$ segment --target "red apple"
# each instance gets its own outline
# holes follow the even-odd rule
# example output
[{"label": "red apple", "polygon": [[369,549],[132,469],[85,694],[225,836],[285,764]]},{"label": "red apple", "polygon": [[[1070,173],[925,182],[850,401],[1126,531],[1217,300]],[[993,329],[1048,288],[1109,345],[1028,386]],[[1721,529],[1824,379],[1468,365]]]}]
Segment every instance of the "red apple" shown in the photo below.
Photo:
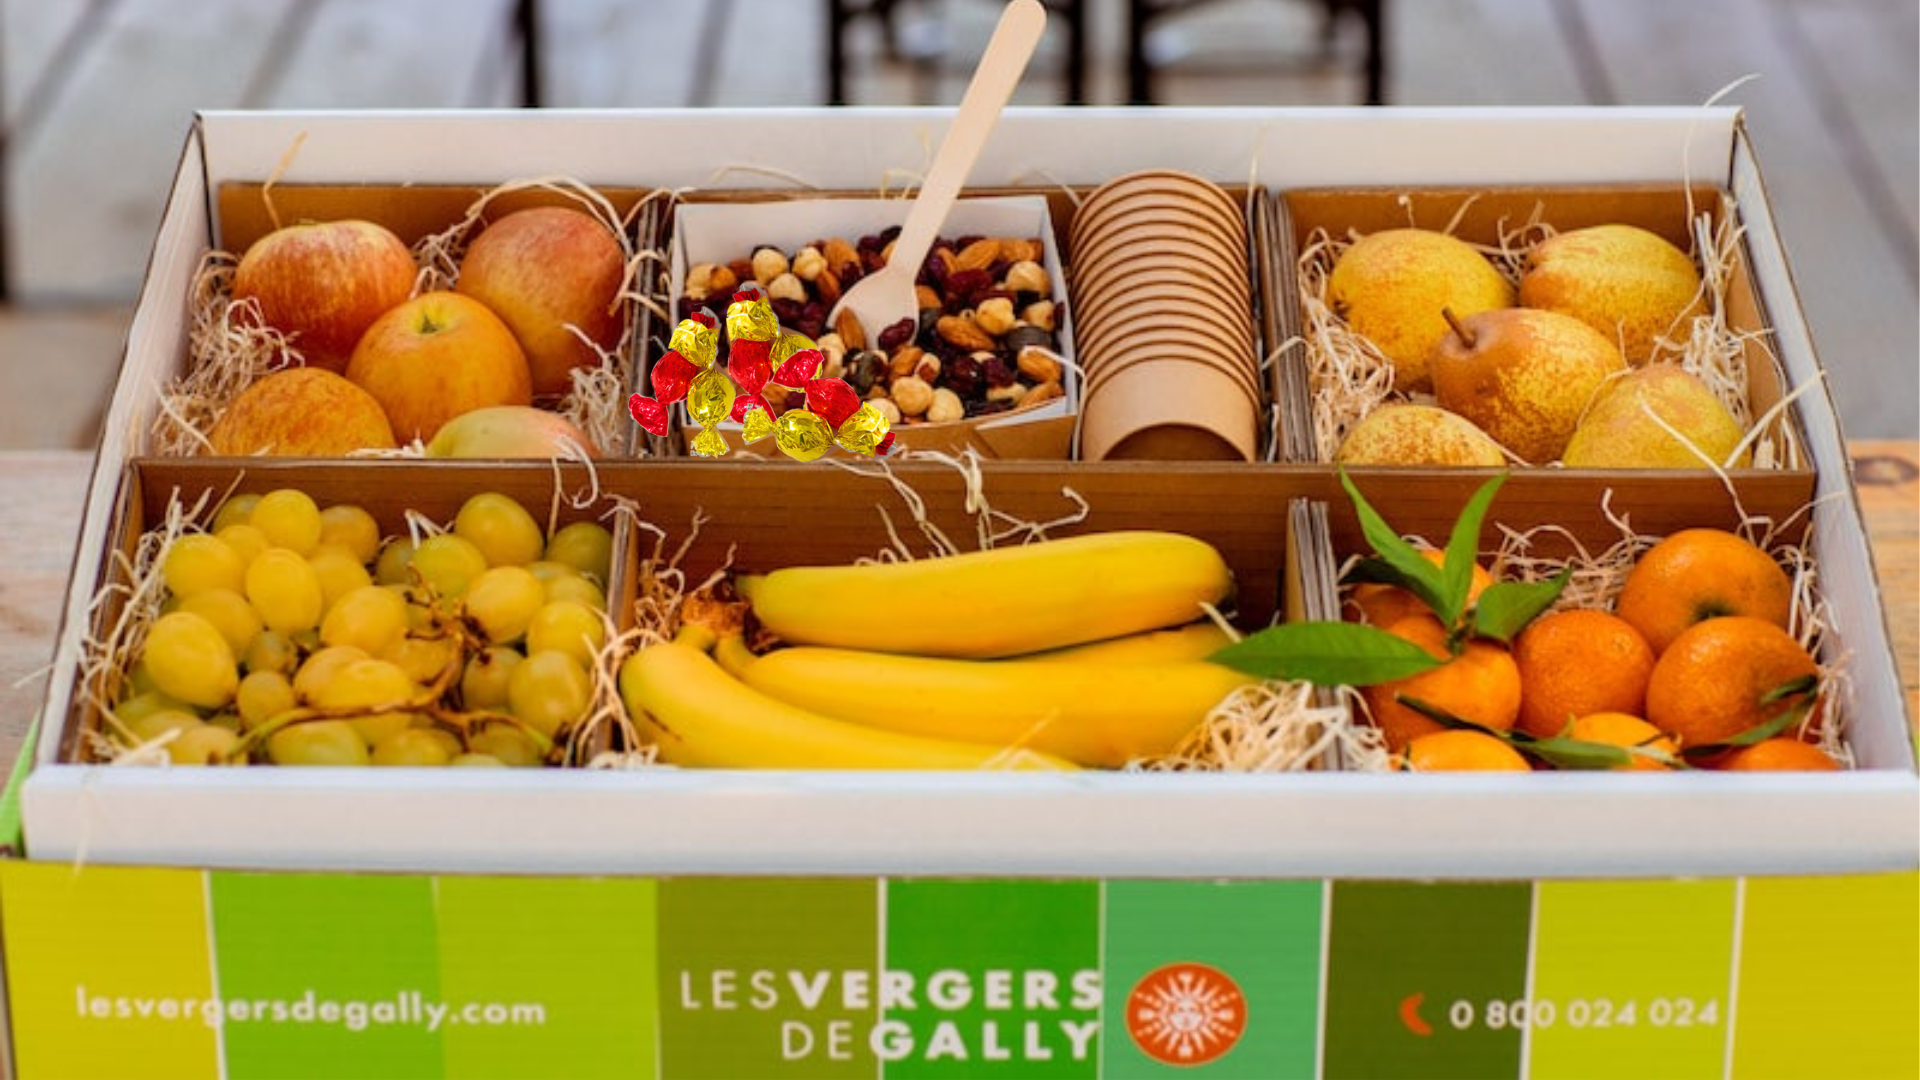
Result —
[{"label": "red apple", "polygon": [[349,220],[285,225],[249,245],[233,275],[231,294],[234,301],[256,300],[263,323],[287,335],[308,365],[341,373],[361,335],[381,315],[409,297],[419,268],[405,243],[385,227],[365,220]]},{"label": "red apple", "polygon": [[207,435],[213,452],[221,455],[338,456],[363,448],[392,449],[396,444],[388,418],[379,403],[370,394],[338,374],[316,367],[292,367],[269,374],[252,384],[229,403]]},{"label": "red apple", "polygon": [[607,226],[585,211],[559,206],[517,210],[490,224],[470,242],[458,268],[456,289],[485,303],[509,325],[528,357],[536,396],[562,396],[571,389],[570,371],[576,368],[600,365],[601,356],[568,328],[577,327],[599,348],[611,351],[620,341],[624,324],[620,294],[625,272],[625,254],[619,241]]},{"label": "red apple", "polygon": [[473,409],[501,405],[530,405],[531,387],[527,359],[508,327],[481,302],[452,291],[432,291],[403,303],[381,316],[363,335],[347,367],[345,377],[368,391],[383,407],[399,440],[431,439],[445,422]]}]

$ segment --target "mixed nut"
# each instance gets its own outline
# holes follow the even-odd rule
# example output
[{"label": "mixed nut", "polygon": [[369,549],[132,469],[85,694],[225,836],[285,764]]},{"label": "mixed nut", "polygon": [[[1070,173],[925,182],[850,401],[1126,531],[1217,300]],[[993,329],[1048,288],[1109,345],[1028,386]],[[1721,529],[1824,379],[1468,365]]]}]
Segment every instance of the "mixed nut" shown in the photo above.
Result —
[{"label": "mixed nut", "polygon": [[[773,246],[758,246],[747,259],[691,266],[677,302],[676,320],[703,308],[722,312],[736,287],[752,280],[765,289],[782,327],[812,338],[825,357],[824,376],[843,378],[893,425],[948,422],[1033,406],[1062,395],[1064,374],[1057,331],[1065,315],[1065,297],[1055,298],[1039,238],[969,236],[937,239],[918,277],[919,318],[904,319],[870,337],[848,311],[831,327],[827,317],[844,290],[887,263],[898,226],[851,241],[841,237],[819,240],[790,253]],[[769,385],[765,394],[777,414],[788,405],[780,387]]]}]

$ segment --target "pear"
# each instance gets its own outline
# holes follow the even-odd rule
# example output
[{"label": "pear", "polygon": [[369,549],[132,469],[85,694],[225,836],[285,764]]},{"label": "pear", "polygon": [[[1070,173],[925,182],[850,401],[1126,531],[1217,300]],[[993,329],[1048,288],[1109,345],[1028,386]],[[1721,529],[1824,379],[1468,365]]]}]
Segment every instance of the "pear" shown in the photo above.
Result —
[{"label": "pear", "polygon": [[1521,306],[1557,311],[1580,319],[1614,340],[1631,366],[1649,363],[1658,351],[1683,348],[1693,319],[1706,311],[1700,273],[1687,253],[1655,233],[1633,225],[1609,224],[1562,232],[1535,245],[1527,254],[1518,293]]},{"label": "pear", "polygon": [[1624,469],[1663,468],[1748,467],[1751,463],[1751,452],[1744,448],[1732,458],[1744,435],[1740,422],[1703,380],[1675,364],[1653,364],[1634,370],[1606,385],[1581,421],[1561,458],[1567,467]]},{"label": "pear", "polygon": [[1371,465],[1501,467],[1508,462],[1500,444],[1464,417],[1436,406],[1407,403],[1390,403],[1375,409],[1349,430],[1336,451],[1334,463],[1348,465]]},{"label": "pear", "polygon": [[1430,363],[1438,405],[1466,417],[1522,460],[1541,465],[1559,458],[1598,389],[1612,376],[1626,369],[1625,361],[1611,340],[1579,319],[1556,312],[1507,307],[1457,318],[1450,310],[1442,315],[1453,328],[1435,350]]},{"label": "pear", "polygon": [[1404,393],[1425,392],[1432,387],[1427,363],[1437,342],[1449,331],[1439,312],[1445,307],[1462,316],[1484,310],[1511,307],[1515,302],[1515,287],[1492,263],[1469,244],[1446,233],[1416,228],[1396,228],[1371,233],[1354,242],[1338,257],[1328,279],[1327,303],[1351,330],[1372,342],[1393,365],[1394,388]]}]

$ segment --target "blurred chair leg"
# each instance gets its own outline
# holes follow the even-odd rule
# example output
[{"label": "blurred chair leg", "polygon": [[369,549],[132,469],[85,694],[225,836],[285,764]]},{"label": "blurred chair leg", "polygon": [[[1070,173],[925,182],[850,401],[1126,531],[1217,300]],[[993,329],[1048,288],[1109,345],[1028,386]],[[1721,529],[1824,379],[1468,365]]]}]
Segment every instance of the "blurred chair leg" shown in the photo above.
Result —
[{"label": "blurred chair leg", "polygon": [[539,108],[545,103],[541,76],[541,47],[540,20],[537,0],[516,0],[513,17],[514,25],[520,48],[520,62],[521,99],[524,107]]},{"label": "blurred chair leg", "polygon": [[1127,105],[1148,105],[1153,103],[1152,82],[1153,73],[1145,52],[1147,26],[1151,12],[1151,0],[1127,0],[1126,28],[1127,82]]},{"label": "blurred chair leg", "polygon": [[1383,23],[1386,0],[1354,0],[1354,5],[1361,17],[1365,28],[1364,89],[1366,105],[1384,105],[1386,101],[1385,85],[1387,76],[1386,65],[1385,37]]},{"label": "blurred chair leg", "polygon": [[1068,24],[1068,35],[1065,84],[1066,103],[1072,105],[1086,105],[1086,64],[1090,46],[1086,14],[1087,0],[1065,0],[1065,14]]}]

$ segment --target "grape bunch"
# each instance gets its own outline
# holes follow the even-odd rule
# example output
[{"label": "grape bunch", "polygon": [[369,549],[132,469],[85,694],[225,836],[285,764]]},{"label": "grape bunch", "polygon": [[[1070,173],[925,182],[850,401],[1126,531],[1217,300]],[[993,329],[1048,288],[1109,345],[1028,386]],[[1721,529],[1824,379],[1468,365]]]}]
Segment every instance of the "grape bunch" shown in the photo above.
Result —
[{"label": "grape bunch", "polygon": [[583,520],[546,533],[519,501],[491,491],[469,497],[444,532],[383,538],[374,516],[355,504],[320,506],[304,492],[290,488],[231,497],[217,510],[210,531],[177,535],[158,559],[166,597],[137,652],[108,728],[128,748],[164,738],[168,757],[180,764],[537,766],[553,759],[555,746],[590,712],[595,656],[604,647],[612,539],[605,525]]}]

